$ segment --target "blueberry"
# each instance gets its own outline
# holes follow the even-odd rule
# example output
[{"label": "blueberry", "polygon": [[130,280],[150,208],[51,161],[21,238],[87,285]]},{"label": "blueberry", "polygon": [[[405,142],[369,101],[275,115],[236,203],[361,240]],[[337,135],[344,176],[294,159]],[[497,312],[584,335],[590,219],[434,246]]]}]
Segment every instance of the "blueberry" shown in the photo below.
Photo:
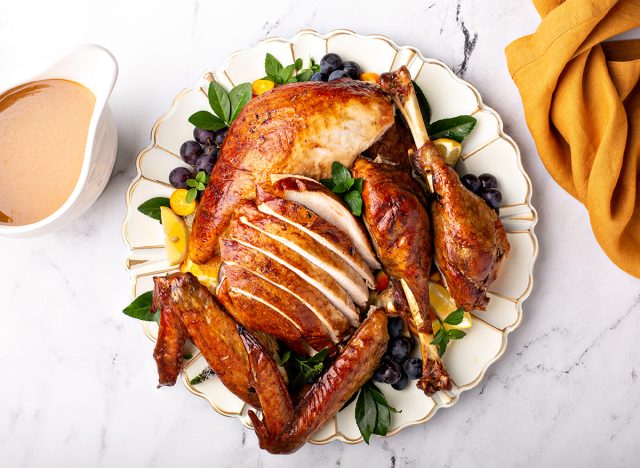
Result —
[{"label": "blueberry", "polygon": [[188,168],[182,167],[177,167],[170,172],[169,177],[169,181],[172,186],[176,188],[186,188],[186,181],[192,177],[192,172]]},{"label": "blueberry", "polygon": [[311,76],[310,81],[327,81],[327,75],[326,75],[321,72],[316,72]]},{"label": "blueberry", "polygon": [[328,78],[328,81],[332,81],[344,78],[351,78],[347,72],[343,70],[336,70],[330,74]]},{"label": "blueberry", "polygon": [[229,128],[225,128],[217,131],[216,130],[215,143],[217,146],[221,146],[226,136],[228,129]]},{"label": "blueberry", "polygon": [[399,316],[393,316],[388,318],[388,331],[391,338],[393,338],[401,335],[404,328],[404,323],[403,319]]},{"label": "blueberry", "polygon": [[342,60],[340,56],[334,53],[329,53],[324,56],[320,61],[320,70],[323,74],[328,75],[337,70],[342,66]]},{"label": "blueberry", "polygon": [[482,185],[483,190],[484,189],[497,188],[497,179],[491,174],[487,173],[483,173],[478,177]]},{"label": "blueberry", "polygon": [[473,174],[466,174],[461,177],[461,182],[466,188],[472,192],[477,194],[482,187],[482,183],[480,181],[478,177]]},{"label": "blueberry", "polygon": [[206,146],[205,146],[203,151],[203,155],[209,155],[215,157],[213,158],[217,158],[219,151],[218,147],[214,145],[208,145]]},{"label": "blueberry", "polygon": [[404,372],[406,373],[409,378],[413,380],[421,378],[422,374],[422,360],[419,358],[415,358],[413,357],[406,360],[403,365]]},{"label": "blueberry", "polygon": [[345,61],[342,65],[342,70],[348,73],[349,76],[354,79],[359,79],[361,72],[361,70],[359,66],[356,62],[350,61]]},{"label": "blueberry", "polygon": [[373,379],[378,382],[389,384],[394,384],[401,378],[402,372],[398,364],[390,360],[383,360],[380,365],[376,370],[374,374]]},{"label": "blueberry", "polygon": [[207,145],[211,144],[214,140],[215,136],[215,132],[211,130],[206,130],[195,127],[193,133],[194,139],[198,142],[203,145]]},{"label": "blueberry", "polygon": [[502,194],[498,189],[494,188],[490,188],[480,191],[480,195],[490,207],[495,209],[498,208],[502,200]]},{"label": "blueberry", "polygon": [[402,390],[406,387],[408,383],[408,379],[407,375],[403,372],[402,371],[400,379],[390,386],[396,390]]},{"label": "blueberry", "polygon": [[392,360],[398,363],[401,363],[408,358],[411,350],[411,344],[408,338],[400,336],[392,339],[389,344],[388,350]]},{"label": "blueberry", "polygon": [[206,175],[210,175],[213,169],[215,162],[215,157],[209,154],[202,154],[198,159],[196,163],[195,168],[196,173],[201,172],[199,171],[204,171]]},{"label": "blueberry", "polygon": [[183,160],[188,164],[194,166],[199,156],[203,153],[203,149],[201,145],[196,141],[191,140],[184,142],[181,146],[180,151],[180,155]]}]

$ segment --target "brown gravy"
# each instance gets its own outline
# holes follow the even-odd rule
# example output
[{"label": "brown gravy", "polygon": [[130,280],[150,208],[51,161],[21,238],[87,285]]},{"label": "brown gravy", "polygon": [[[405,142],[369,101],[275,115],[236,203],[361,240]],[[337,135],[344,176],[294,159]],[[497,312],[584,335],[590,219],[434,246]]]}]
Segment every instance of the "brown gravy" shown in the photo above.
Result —
[{"label": "brown gravy", "polygon": [[83,162],[89,125],[95,104],[95,97],[89,89],[77,83],[61,79],[48,79],[25,84],[12,89],[0,95],[0,224],[24,225],[36,222],[50,215],[63,205],[72,192],[78,180]]}]

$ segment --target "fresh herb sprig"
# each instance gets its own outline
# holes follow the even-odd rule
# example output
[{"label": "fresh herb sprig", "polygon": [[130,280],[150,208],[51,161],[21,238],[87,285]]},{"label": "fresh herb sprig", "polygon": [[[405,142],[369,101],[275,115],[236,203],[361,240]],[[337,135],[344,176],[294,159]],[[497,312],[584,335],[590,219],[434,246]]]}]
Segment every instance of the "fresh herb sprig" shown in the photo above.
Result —
[{"label": "fresh herb sprig", "polygon": [[200,192],[204,191],[209,182],[210,178],[204,171],[201,171],[196,174],[195,178],[189,179],[186,181],[186,185],[190,188],[187,193],[186,198],[186,202],[189,203],[196,199],[196,198]]},{"label": "fresh herb sprig", "polygon": [[229,127],[250,99],[252,94],[252,87],[251,83],[243,83],[236,86],[228,92],[218,83],[213,81],[209,84],[208,93],[208,98],[209,104],[213,113],[208,111],[199,111],[191,115],[188,120],[192,124],[200,129],[217,131]]},{"label": "fresh herb sprig", "polygon": [[328,354],[328,349],[325,348],[309,358],[303,358],[292,354],[290,350],[286,350],[280,359],[280,365],[283,366],[289,362],[290,367],[290,387],[292,391],[297,390],[307,383],[313,382],[321,375],[325,368]]},{"label": "fresh herb sprig", "polygon": [[204,370],[200,372],[197,376],[189,380],[190,385],[196,385],[201,383],[212,378],[215,374],[215,372],[210,368],[212,367],[207,366]]},{"label": "fresh herb sprig", "polygon": [[476,118],[470,115],[460,115],[455,117],[444,119],[431,123],[431,109],[429,103],[425,94],[416,82],[412,80],[418,102],[430,139],[435,140],[441,138],[448,138],[456,141],[462,143],[476,126],[477,122]]},{"label": "fresh herb sprig", "polygon": [[334,193],[338,194],[344,201],[353,215],[358,216],[362,215],[362,207],[363,203],[361,194],[362,190],[363,178],[353,178],[347,168],[335,160],[332,164],[332,178],[322,179],[321,183],[328,188]]},{"label": "fresh herb sprig", "polygon": [[168,207],[170,206],[170,202],[169,198],[163,197],[155,197],[146,201],[137,207],[138,211],[162,223],[161,218],[161,212],[160,208],[163,206]]},{"label": "fresh herb sprig", "polygon": [[124,314],[143,321],[152,321],[159,322],[160,314],[160,309],[153,311],[151,310],[152,304],[152,291],[148,291],[143,293],[133,300],[128,306],[123,309]]},{"label": "fresh herb sprig", "polygon": [[439,322],[439,328],[430,344],[437,345],[440,358],[444,355],[450,340],[456,340],[461,339],[467,334],[463,330],[455,329],[446,330],[444,324],[453,325],[458,325],[464,320],[464,308],[459,308],[446,316],[444,320],[442,320],[436,316]]},{"label": "fresh herb sprig", "polygon": [[360,390],[356,404],[355,413],[356,421],[360,432],[365,442],[369,444],[370,435],[375,434],[383,436],[387,435],[390,424],[391,414],[400,412],[389,404],[381,391],[375,385],[371,380],[364,384]]},{"label": "fresh herb sprig", "polygon": [[311,59],[308,67],[303,69],[303,62],[301,58],[299,58],[292,64],[287,66],[283,66],[280,61],[268,52],[265,57],[265,78],[281,85],[291,83],[309,81],[312,75],[320,69],[319,65],[317,64]]}]

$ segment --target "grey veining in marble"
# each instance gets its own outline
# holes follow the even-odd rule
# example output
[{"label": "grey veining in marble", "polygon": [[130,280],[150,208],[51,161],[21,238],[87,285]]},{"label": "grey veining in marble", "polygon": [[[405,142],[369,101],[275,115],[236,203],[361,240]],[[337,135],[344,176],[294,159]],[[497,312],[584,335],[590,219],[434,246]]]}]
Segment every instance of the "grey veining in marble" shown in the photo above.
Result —
[{"label": "grey veining in marble", "polygon": [[[92,210],[67,229],[37,240],[0,240],[0,318],[0,467],[238,466],[365,466],[369,467],[442,466],[637,466],[640,456],[640,384],[640,282],[617,269],[599,249],[591,233],[586,211],[551,180],[540,162],[525,124],[519,95],[508,74],[503,49],[511,40],[535,30],[539,20],[530,0],[442,1],[335,1],[308,2],[285,0],[257,2],[86,0],[0,1],[0,87],[27,75],[70,46],[93,41],[111,49],[120,62],[120,77],[111,100],[120,136],[118,158],[111,182]],[[508,132],[520,145],[524,165],[534,183],[534,202],[540,216],[537,232],[541,244],[533,293],[526,303],[524,324],[510,337],[507,352],[489,371],[481,385],[465,394],[453,408],[441,411],[426,425],[410,428],[389,439],[374,438],[370,445],[306,446],[293,456],[274,456],[258,451],[255,436],[234,420],[221,417],[179,385],[157,391],[151,345],[136,323],[120,314],[130,295],[120,231],[124,213],[124,191],[134,175],[134,157],[147,143],[152,123],[167,110],[177,91],[192,84],[204,68],[218,65],[230,51],[254,45],[268,35],[290,36],[306,26],[323,32],[342,27],[362,33],[381,33],[443,61],[480,90],[486,103],[501,114]],[[33,168],[41,177],[46,177],[46,168]]]}]

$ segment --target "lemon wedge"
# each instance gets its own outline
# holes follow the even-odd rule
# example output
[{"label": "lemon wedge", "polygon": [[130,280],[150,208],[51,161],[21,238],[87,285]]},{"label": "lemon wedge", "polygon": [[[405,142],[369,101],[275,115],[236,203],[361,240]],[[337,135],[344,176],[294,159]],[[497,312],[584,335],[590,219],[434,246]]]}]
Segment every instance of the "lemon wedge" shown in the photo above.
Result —
[{"label": "lemon wedge", "polygon": [[454,140],[446,138],[441,138],[433,141],[434,144],[439,151],[442,157],[447,164],[451,166],[455,166],[461,153],[462,145],[458,142]]},{"label": "lemon wedge", "polygon": [[174,213],[169,207],[161,207],[161,219],[163,228],[165,235],[165,247],[169,263],[171,266],[180,264],[186,256],[188,248],[189,232],[183,218]]},{"label": "lemon wedge", "polygon": [[[430,302],[433,308],[440,320],[444,320],[449,314],[457,309],[456,305],[448,291],[441,285],[430,280],[429,285]],[[458,325],[453,325],[445,324],[445,329],[464,329],[472,327],[472,319],[470,313],[465,311],[463,319]],[[437,320],[433,322],[434,332],[435,333],[439,327],[439,323]]]},{"label": "lemon wedge", "polygon": [[179,268],[184,273],[189,272],[193,274],[198,280],[202,284],[206,287],[213,293],[218,285],[218,275],[221,261],[220,256],[216,256],[208,262],[200,265],[193,262],[187,256]]}]

